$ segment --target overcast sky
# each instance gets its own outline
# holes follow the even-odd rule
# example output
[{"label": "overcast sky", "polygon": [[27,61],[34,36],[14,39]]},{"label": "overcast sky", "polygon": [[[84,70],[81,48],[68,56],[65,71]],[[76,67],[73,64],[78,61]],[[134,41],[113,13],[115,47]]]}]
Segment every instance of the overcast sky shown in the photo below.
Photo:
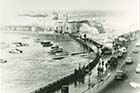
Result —
[{"label": "overcast sky", "polygon": [[34,11],[36,12],[41,11],[43,12],[47,10],[119,10],[134,11],[138,13],[139,9],[139,0],[0,0],[0,20],[4,18],[8,18],[10,16],[16,14],[17,16],[17,13]]},{"label": "overcast sky", "polygon": [[25,11],[30,10],[28,11],[33,10],[43,10],[41,11],[48,10],[58,10],[56,9],[63,10],[71,10],[88,9],[92,10],[96,9],[95,10],[99,9],[106,10],[134,10],[138,9],[139,5],[139,0],[0,0],[0,5],[2,8],[3,9],[7,11],[21,11],[19,10]]}]

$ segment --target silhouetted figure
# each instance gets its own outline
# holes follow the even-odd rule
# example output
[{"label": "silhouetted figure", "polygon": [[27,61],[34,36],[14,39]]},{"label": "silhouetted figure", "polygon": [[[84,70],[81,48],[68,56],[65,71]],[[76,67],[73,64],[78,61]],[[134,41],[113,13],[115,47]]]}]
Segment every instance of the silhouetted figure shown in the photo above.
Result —
[{"label": "silhouetted figure", "polygon": [[102,66],[104,66],[104,61],[102,61]]},{"label": "silhouetted figure", "polygon": [[84,39],[85,41],[87,37],[87,35],[86,34],[83,35]]},{"label": "silhouetted figure", "polygon": [[77,87],[77,81],[74,81],[74,86]]}]

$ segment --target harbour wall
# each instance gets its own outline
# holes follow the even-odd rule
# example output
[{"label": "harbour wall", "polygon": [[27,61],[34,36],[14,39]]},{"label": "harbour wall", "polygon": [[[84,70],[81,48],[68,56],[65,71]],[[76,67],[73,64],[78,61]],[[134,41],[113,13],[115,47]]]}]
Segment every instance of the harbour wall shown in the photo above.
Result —
[{"label": "harbour wall", "polygon": [[[30,93],[50,93],[54,92],[58,90],[64,85],[68,85],[75,82],[80,79],[86,76],[89,72],[90,71],[96,66],[100,58],[100,56],[98,52],[96,55],[96,58],[84,67],[84,65],[82,68],[77,70],[77,69],[72,73],[62,78],[51,83],[47,85],[32,92]],[[95,50],[91,50],[93,49],[89,47],[83,40],[79,39],[74,36],[73,35],[73,39],[74,39],[82,45],[87,49],[89,50],[90,48],[90,51],[94,51]]]},{"label": "harbour wall", "polygon": [[37,39],[43,39],[57,41],[64,41],[71,40],[71,39],[69,35],[70,34],[60,34],[56,33],[42,32],[28,31],[12,31],[6,30],[2,30],[2,33],[12,34],[16,34],[28,36],[35,37]]}]

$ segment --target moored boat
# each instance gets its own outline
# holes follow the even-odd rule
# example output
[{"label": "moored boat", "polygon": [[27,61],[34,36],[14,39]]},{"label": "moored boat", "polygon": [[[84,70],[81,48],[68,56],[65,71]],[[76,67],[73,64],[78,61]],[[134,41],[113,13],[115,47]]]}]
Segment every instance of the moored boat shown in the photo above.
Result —
[{"label": "moored boat", "polygon": [[41,45],[44,47],[51,47],[53,44],[49,41],[44,41],[40,43],[42,44]]},{"label": "moored boat", "polygon": [[60,60],[66,57],[62,56],[58,56],[51,59],[56,60]]}]

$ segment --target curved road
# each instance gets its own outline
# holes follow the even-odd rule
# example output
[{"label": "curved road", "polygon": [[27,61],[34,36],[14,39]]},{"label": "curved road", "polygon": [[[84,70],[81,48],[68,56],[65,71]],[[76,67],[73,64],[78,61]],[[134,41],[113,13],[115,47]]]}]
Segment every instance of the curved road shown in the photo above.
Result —
[{"label": "curved road", "polygon": [[135,44],[136,42],[140,42],[140,37],[138,40],[131,44],[129,52],[127,56],[131,56],[133,58],[134,62],[133,64],[127,65],[122,66],[121,68],[127,71],[127,77],[123,80],[114,80],[109,83],[104,89],[99,92],[100,93],[140,93],[140,86],[139,88],[135,88],[129,84],[131,83],[129,82],[134,82],[140,84],[140,74],[136,73],[136,68],[139,63],[140,65],[140,47],[137,47],[139,51],[139,53],[134,53],[132,52],[135,47],[136,47]]}]

